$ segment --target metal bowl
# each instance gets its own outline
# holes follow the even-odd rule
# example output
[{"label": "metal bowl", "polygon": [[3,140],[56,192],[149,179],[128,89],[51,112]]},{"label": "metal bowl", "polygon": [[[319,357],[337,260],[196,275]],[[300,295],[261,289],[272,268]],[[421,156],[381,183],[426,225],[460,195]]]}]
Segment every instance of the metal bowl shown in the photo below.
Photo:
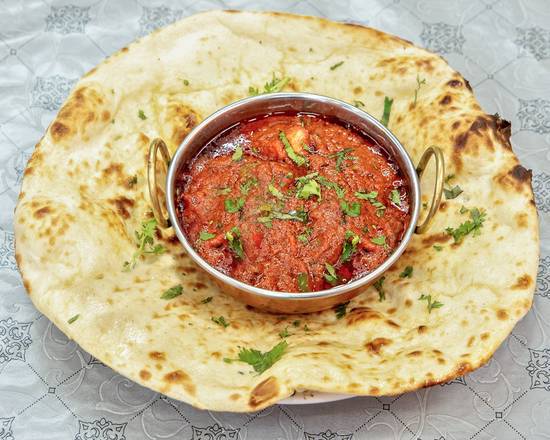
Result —
[{"label": "metal bowl", "polygon": [[[154,215],[162,228],[172,227],[185,250],[194,261],[211,276],[223,291],[254,307],[266,311],[280,313],[304,313],[318,311],[348,301],[374,282],[397,261],[409,243],[413,233],[424,233],[439,206],[443,187],[444,169],[443,155],[438,147],[431,147],[426,149],[416,169],[407,152],[395,136],[373,116],[345,102],[324,96],[306,93],[276,93],[250,97],[231,104],[219,110],[207,118],[191,131],[171,158],[164,142],[158,138],[152,141],[149,152],[148,171],[149,189]],[[176,178],[184,166],[196,156],[205,145],[224,130],[241,121],[274,112],[301,112],[318,114],[337,119],[366,133],[392,156],[402,170],[410,192],[411,210],[410,222],[400,243],[391,255],[376,269],[348,283],[325,290],[305,293],[299,292],[293,293],[267,290],[250,285],[233,278],[211,266],[195,251],[183,231],[176,214],[175,198],[176,194],[175,188]],[[431,156],[436,159],[436,177],[432,201],[428,214],[422,224],[418,225],[420,206],[420,178]],[[159,149],[168,167],[165,191],[166,195],[166,209],[162,210],[156,179],[156,162]],[[164,216],[163,211],[168,213],[168,219]]]}]

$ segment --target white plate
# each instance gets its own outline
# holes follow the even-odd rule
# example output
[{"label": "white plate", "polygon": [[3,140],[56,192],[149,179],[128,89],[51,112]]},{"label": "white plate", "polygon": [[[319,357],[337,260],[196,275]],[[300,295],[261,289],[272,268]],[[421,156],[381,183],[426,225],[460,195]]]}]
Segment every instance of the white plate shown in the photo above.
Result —
[{"label": "white plate", "polygon": [[298,392],[292,396],[278,402],[278,404],[295,405],[315,404],[333,402],[352,398],[357,396],[350,394],[346,394],[328,393],[308,391]]}]

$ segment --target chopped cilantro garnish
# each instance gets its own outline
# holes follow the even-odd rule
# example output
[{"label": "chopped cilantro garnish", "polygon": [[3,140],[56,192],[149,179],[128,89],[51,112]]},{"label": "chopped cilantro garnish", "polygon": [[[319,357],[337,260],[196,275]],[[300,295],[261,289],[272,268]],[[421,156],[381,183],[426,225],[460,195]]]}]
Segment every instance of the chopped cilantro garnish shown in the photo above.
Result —
[{"label": "chopped cilantro garnish", "polygon": [[390,196],[391,201],[397,206],[401,206],[401,200],[399,191],[396,189],[395,189],[391,191]]},{"label": "chopped cilantro garnish", "polygon": [[386,237],[383,235],[379,235],[379,236],[371,238],[371,242],[377,245],[382,246],[386,245]]},{"label": "chopped cilantro garnish", "polygon": [[279,131],[279,138],[283,144],[285,151],[290,159],[298,166],[302,166],[307,164],[306,158],[296,153],[292,147],[286,135],[283,131]]},{"label": "chopped cilantro garnish", "polygon": [[254,177],[250,178],[240,185],[240,191],[242,195],[248,195],[249,192],[252,187],[258,185],[258,180]]},{"label": "chopped cilantro garnish", "polygon": [[286,327],[278,333],[279,337],[282,339],[284,339],[292,335],[288,332],[288,327]]},{"label": "chopped cilantro garnish", "polygon": [[384,106],[383,115],[381,121],[382,124],[387,127],[389,122],[390,115],[393,102],[393,99],[390,98],[386,96],[384,100]]},{"label": "chopped cilantro garnish", "polygon": [[365,107],[365,105],[362,101],[358,100],[354,100],[353,103],[354,106],[358,108]]},{"label": "chopped cilantro garnish", "polygon": [[462,206],[461,207],[461,208],[459,212],[461,213],[459,214],[463,214],[469,211],[466,207]]},{"label": "chopped cilantro garnish", "polygon": [[385,277],[383,276],[377,280],[373,285],[374,287],[377,291],[379,295],[379,301],[381,302],[385,300],[385,291],[383,287],[383,284],[385,280]]},{"label": "chopped cilantro garnish", "polygon": [[231,230],[226,232],[225,236],[228,242],[230,248],[239,259],[244,259],[244,252],[242,244],[240,237],[240,232],[237,227],[233,227]]},{"label": "chopped cilantro garnish", "polygon": [[225,319],[223,316],[218,316],[220,317],[211,317],[211,320],[215,323],[226,328],[230,325]]},{"label": "chopped cilantro garnish", "polygon": [[421,86],[426,84],[426,80],[424,77],[421,81],[419,76],[417,73],[416,81],[417,85],[415,90],[414,93],[414,98],[413,105],[415,106],[417,102],[418,95],[419,89],[420,91]]},{"label": "chopped cilantro garnish", "polygon": [[345,190],[338,185],[337,183],[330,181],[323,176],[317,176],[316,179],[320,184],[328,188],[333,189],[336,193],[338,198],[343,198],[345,194]]},{"label": "chopped cilantro garnish", "polygon": [[347,312],[347,308],[350,302],[351,301],[347,301],[347,302],[337,305],[334,310],[335,310],[336,318],[339,319],[343,318],[345,316]]},{"label": "chopped cilantro garnish", "polygon": [[206,304],[212,301],[213,297],[212,296],[208,296],[210,297],[207,297],[201,300],[202,305],[203,304]]},{"label": "chopped cilantro garnish", "polygon": [[225,199],[224,203],[225,209],[228,213],[235,213],[239,211],[243,208],[245,203],[245,199],[241,197],[242,198],[232,199]]},{"label": "chopped cilantro garnish", "polygon": [[341,167],[344,161],[345,160],[349,160],[353,161],[357,160],[357,158],[353,156],[346,156],[350,153],[354,151],[352,148],[346,148],[344,149],[339,151],[335,153],[329,155],[328,157],[332,158],[336,158],[336,169],[339,173],[341,171]]},{"label": "chopped cilantro garnish", "polygon": [[199,239],[203,241],[206,241],[216,237],[216,234],[213,234],[206,231],[201,231],[199,235]]},{"label": "chopped cilantro garnish", "polygon": [[74,323],[78,318],[79,320],[80,314],[77,314],[73,316],[69,319],[68,319],[67,323],[70,324]]},{"label": "chopped cilantro garnish", "polygon": [[288,346],[287,342],[284,340],[275,345],[269,352],[262,352],[256,349],[240,348],[237,361],[247,363],[252,366],[255,371],[260,374],[268,369],[283,356],[284,353]]},{"label": "chopped cilantro garnish", "polygon": [[378,191],[370,191],[372,192],[365,193],[359,192],[355,192],[355,196],[360,199],[368,200],[376,209],[376,214],[379,218],[383,216],[386,209],[386,206],[379,201],[376,197],[378,196]]},{"label": "chopped cilantro garnish", "polygon": [[433,248],[437,251],[439,252],[440,251],[444,248],[443,247],[439,245],[433,245]]},{"label": "chopped cilantro garnish", "polygon": [[297,236],[297,239],[303,243],[308,243],[308,242],[313,230],[312,228],[306,227],[304,231],[305,232],[303,232]]},{"label": "chopped cilantro garnish", "polygon": [[154,235],[157,228],[157,220],[153,218],[142,222],[141,231],[135,231],[135,234],[138,241],[138,248],[132,256],[131,260],[124,263],[124,270],[127,271],[132,270],[135,266],[139,257],[143,255],[150,254],[160,255],[166,251],[165,247],[159,244],[154,245],[155,240]]},{"label": "chopped cilantro garnish", "polygon": [[232,156],[232,160],[235,161],[239,161],[242,159],[243,155],[243,150],[241,146],[237,146]]},{"label": "chopped cilantro garnish", "polygon": [[128,185],[130,188],[137,184],[138,180],[137,175],[135,175],[128,179]]},{"label": "chopped cilantro garnish", "polygon": [[250,86],[249,89],[249,95],[255,95],[269,93],[274,93],[279,92],[291,81],[290,77],[277,78],[273,72],[272,80],[265,83],[263,92],[260,93],[259,88]]},{"label": "chopped cilantro garnish", "polygon": [[147,118],[147,117],[143,111],[143,110],[140,109],[138,112],[138,117],[143,120],[146,120]]},{"label": "chopped cilantro garnish", "polygon": [[271,194],[275,197],[281,200],[282,200],[285,198],[284,194],[271,183],[268,185],[268,189]]},{"label": "chopped cilantro garnish", "polygon": [[276,211],[272,212],[271,216],[275,219],[282,220],[293,220],[302,222],[307,224],[308,219],[308,215],[306,211],[300,210],[293,210],[286,213]]},{"label": "chopped cilantro garnish", "polygon": [[400,278],[411,278],[413,273],[413,267],[411,266],[406,266],[402,272],[399,274]]},{"label": "chopped cilantro garnish", "polygon": [[356,217],[360,215],[360,210],[361,206],[358,202],[354,202],[350,203],[344,200],[340,200],[340,207],[343,213],[351,217]]},{"label": "chopped cilantro garnish", "polygon": [[187,79],[183,79],[183,83],[186,87],[187,86],[190,84],[188,80]]},{"label": "chopped cilantro garnish", "polygon": [[169,300],[175,298],[179,296],[183,293],[183,289],[181,285],[177,285],[168,289],[162,294],[160,298],[165,300]]},{"label": "chopped cilantro garnish", "polygon": [[307,324],[305,324],[303,328],[303,329],[306,333],[310,331],[310,330]]},{"label": "chopped cilantro garnish", "polygon": [[225,187],[217,189],[216,194],[219,195],[226,195],[230,193],[231,192],[231,188],[227,187]]},{"label": "chopped cilantro garnish", "polygon": [[329,284],[334,285],[338,282],[339,278],[337,274],[336,273],[335,268],[329,263],[325,263],[326,272],[324,273],[324,277]]},{"label": "chopped cilantro garnish", "polygon": [[316,180],[311,179],[301,185],[298,190],[296,196],[301,199],[307,199],[312,196],[317,196],[321,200],[321,190],[319,185]]},{"label": "chopped cilantro garnish", "polygon": [[432,299],[431,295],[427,295],[421,294],[421,296],[417,299],[427,301],[427,307],[430,314],[433,308],[441,308],[444,304],[440,302]]},{"label": "chopped cilantro garnish", "polygon": [[297,279],[298,287],[300,292],[308,292],[310,291],[307,273],[298,273]]},{"label": "chopped cilantro garnish", "polygon": [[334,70],[339,67],[345,62],[343,61],[341,61],[337,63],[331,66],[330,67],[331,72],[333,70]]},{"label": "chopped cilantro garnish", "polygon": [[471,234],[475,236],[479,235],[481,231],[480,230],[486,218],[486,212],[477,208],[472,208],[470,211],[470,216],[471,220],[468,220],[460,225],[456,228],[450,227],[446,228],[446,232],[453,237],[455,243],[461,242],[465,236]]},{"label": "chopped cilantro garnish", "polygon": [[340,260],[343,262],[347,262],[356,251],[357,245],[360,241],[360,237],[356,234],[348,230],[345,234],[345,239],[341,256],[340,255]]},{"label": "chopped cilantro garnish", "polygon": [[299,327],[301,322],[300,320],[294,320],[292,323],[293,326],[295,327]]},{"label": "chopped cilantro garnish", "polygon": [[455,185],[455,186],[449,189],[445,188],[444,191],[445,196],[447,200],[454,199],[464,191],[457,185]]},{"label": "chopped cilantro garnish", "polygon": [[455,178],[455,175],[453,174],[449,174],[449,175],[445,177],[445,182],[446,184],[450,182],[451,180]]}]

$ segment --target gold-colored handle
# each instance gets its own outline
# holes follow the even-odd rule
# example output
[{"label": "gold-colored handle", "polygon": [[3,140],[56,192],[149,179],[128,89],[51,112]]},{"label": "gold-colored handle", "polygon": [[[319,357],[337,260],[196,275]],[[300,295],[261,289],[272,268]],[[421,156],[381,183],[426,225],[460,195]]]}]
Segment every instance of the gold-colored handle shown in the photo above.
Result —
[{"label": "gold-colored handle", "polygon": [[156,138],[150,143],[149,150],[147,168],[147,176],[149,193],[154,216],[159,226],[163,228],[167,228],[171,226],[170,221],[163,213],[159,200],[157,182],[156,163],[157,165],[157,152],[160,150],[163,159],[168,167],[170,163],[170,153],[164,141],[160,138]]},{"label": "gold-colored handle", "polygon": [[433,218],[437,212],[441,202],[443,192],[445,169],[444,157],[441,148],[433,146],[425,150],[417,166],[416,171],[419,179],[421,179],[427,165],[431,158],[435,158],[436,173],[433,194],[430,208],[426,217],[422,223],[416,226],[415,233],[420,234],[426,232]]}]

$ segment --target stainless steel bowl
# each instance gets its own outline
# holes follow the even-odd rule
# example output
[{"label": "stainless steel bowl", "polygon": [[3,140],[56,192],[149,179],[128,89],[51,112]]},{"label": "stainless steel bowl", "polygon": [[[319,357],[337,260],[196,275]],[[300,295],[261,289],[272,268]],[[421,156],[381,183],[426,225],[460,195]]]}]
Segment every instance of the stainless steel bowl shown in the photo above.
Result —
[{"label": "stainless steel bowl", "polygon": [[[183,247],[193,260],[213,278],[223,291],[254,307],[267,311],[281,313],[304,313],[322,310],[347,301],[358,294],[378,278],[397,261],[409,243],[413,233],[421,233],[426,230],[441,201],[444,175],[444,162],[442,152],[436,147],[427,148],[416,169],[407,152],[395,136],[373,116],[345,102],[324,96],[306,93],[277,93],[250,97],[231,104],[217,111],[195,127],[183,141],[171,159],[165,144],[161,139],[154,139],[150,146],[148,168],[149,189],[154,215],[162,228],[173,227]],[[207,143],[227,128],[241,121],[274,112],[303,112],[329,116],[351,125],[368,134],[396,160],[404,175],[410,190],[411,210],[410,223],[401,242],[395,250],[378,268],[351,282],[325,290],[305,293],[300,292],[292,293],[267,290],[244,283],[225,274],[210,265],[194,250],[183,231],[176,214],[175,199],[176,193],[175,188],[176,178],[183,166],[194,158]],[[436,159],[436,178],[431,206],[423,223],[418,225],[420,206],[420,178],[431,156]],[[164,216],[156,180],[156,162],[159,149],[168,167],[165,191],[166,195],[166,209],[169,219]]]}]

